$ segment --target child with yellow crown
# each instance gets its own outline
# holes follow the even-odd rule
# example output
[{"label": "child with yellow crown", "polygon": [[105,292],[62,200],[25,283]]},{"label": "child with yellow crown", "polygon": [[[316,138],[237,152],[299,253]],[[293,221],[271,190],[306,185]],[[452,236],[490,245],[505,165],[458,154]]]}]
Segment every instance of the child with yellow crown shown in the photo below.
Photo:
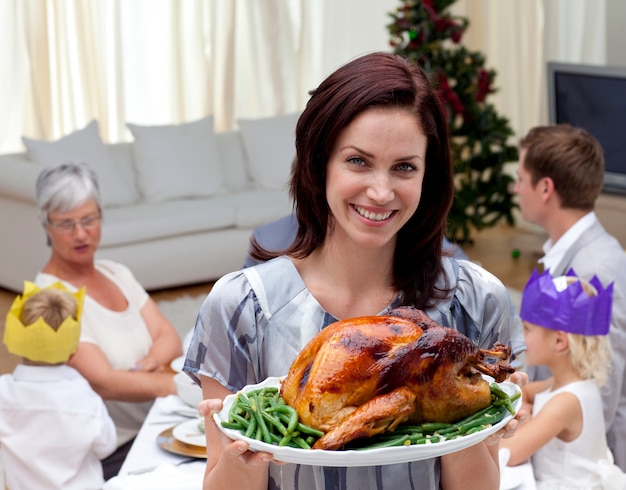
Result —
[{"label": "child with yellow crown", "polygon": [[0,376],[0,454],[5,470],[6,485],[11,490],[53,489],[76,490],[99,489],[104,483],[101,460],[116,449],[116,433],[114,424],[102,400],[79,373],[65,363],[76,350],[80,332],[80,319],[85,292],[84,288],[72,294],[59,282],[41,290],[33,283],[25,282],[24,292],[14,300],[6,319],[4,342],[11,353],[22,357],[22,363],[17,366],[13,373]]},{"label": "child with yellow crown", "polygon": [[527,349],[526,358],[527,365],[544,365],[550,368],[552,377],[547,380],[529,383],[522,389],[523,399],[531,416],[522,423],[512,438],[501,440],[501,446],[510,450],[509,466],[519,464],[531,458],[539,490],[603,489],[626,490],[626,475],[615,465],[606,440],[600,388],[605,384],[612,357],[608,335],[611,315],[613,283],[605,289],[596,277],[588,282],[576,277],[572,269],[567,276],[552,278],[548,271],[540,275],[534,270],[523,292],[520,311]]}]

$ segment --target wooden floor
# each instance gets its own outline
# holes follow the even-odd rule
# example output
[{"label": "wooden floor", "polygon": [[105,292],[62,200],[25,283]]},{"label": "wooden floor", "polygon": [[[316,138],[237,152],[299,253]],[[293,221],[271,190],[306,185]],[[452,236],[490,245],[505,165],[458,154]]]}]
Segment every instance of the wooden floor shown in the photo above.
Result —
[{"label": "wooden floor", "polygon": [[[514,289],[522,290],[538,259],[542,255],[541,246],[547,237],[543,234],[536,231],[522,228],[514,228],[503,225],[477,233],[473,244],[464,246],[463,249],[470,258],[497,276],[507,286]],[[183,295],[195,296],[208,293],[212,283],[205,283],[165,290],[152,291],[151,296],[156,301],[171,300]],[[6,315],[16,294],[0,288],[0,338],[3,334]],[[0,346],[0,374],[11,372],[14,368],[19,359],[8,352],[2,342]],[[519,257],[513,257],[513,250],[519,251]]]}]

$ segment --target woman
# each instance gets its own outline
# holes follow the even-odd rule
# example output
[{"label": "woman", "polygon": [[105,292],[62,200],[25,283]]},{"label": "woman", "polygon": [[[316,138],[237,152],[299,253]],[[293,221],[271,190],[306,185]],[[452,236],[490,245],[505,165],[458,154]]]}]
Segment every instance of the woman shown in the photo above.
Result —
[{"label": "woman", "polygon": [[[400,305],[415,305],[440,323],[462,331],[483,348],[497,341],[512,345],[515,354],[523,350],[523,334],[506,289],[497,279],[471,262],[441,257],[446,217],[453,198],[452,167],[445,114],[425,75],[412,63],[390,54],[374,53],[356,59],[333,73],[314,91],[296,127],[296,157],[290,186],[299,227],[294,243],[279,255],[254,245],[253,257],[268,262],[227,275],[217,282],[202,307],[183,369],[202,384],[205,401],[199,407],[207,416],[221,408],[221,400],[230,393],[271,376],[284,376],[296,355],[315,334],[334,320],[365,315],[381,315]],[[270,454],[248,452],[246,443],[221,437],[213,423],[206,422],[208,462],[203,488],[292,489],[392,489],[403,488],[486,489],[499,487],[498,437],[450,455],[415,463],[362,468],[331,468],[270,463]],[[508,430],[515,429],[517,421],[512,421]]]},{"label": "woman", "polygon": [[80,341],[76,352],[68,364],[79,371],[104,400],[117,428],[118,450],[103,463],[106,480],[117,473],[155,397],[176,393],[173,374],[163,368],[183,353],[178,333],[126,267],[111,261],[94,259],[100,242],[102,214],[96,174],[85,164],[64,164],[43,170],[36,181],[39,216],[51,248],[50,258],[36,278],[36,283],[42,287],[61,280],[71,291],[85,286],[87,293],[83,310]]}]

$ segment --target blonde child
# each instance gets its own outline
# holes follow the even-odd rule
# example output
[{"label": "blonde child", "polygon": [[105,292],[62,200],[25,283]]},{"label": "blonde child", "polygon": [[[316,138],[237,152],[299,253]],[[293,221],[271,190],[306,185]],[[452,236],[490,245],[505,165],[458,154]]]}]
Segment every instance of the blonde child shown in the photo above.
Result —
[{"label": "blonde child", "polygon": [[101,488],[104,483],[101,460],[116,449],[115,427],[102,400],[78,372],[65,364],[76,349],[80,331],[80,316],[85,289],[72,294],[59,283],[41,290],[34,284],[26,282],[24,294],[16,298],[7,316],[5,328],[4,342],[10,352],[22,357],[22,363],[10,374],[0,376],[0,454],[5,470],[6,485],[11,490],[43,488],[47,489],[82,490]]},{"label": "blonde child", "polygon": [[595,276],[590,282],[577,278],[572,270],[568,276],[552,278],[548,271],[540,275],[534,271],[523,292],[520,313],[523,322],[526,345],[526,364],[531,365],[546,365],[553,375],[547,380],[529,383],[522,389],[524,402],[531,417],[521,425],[513,437],[501,440],[501,446],[511,450],[509,465],[517,465],[531,458],[538,488],[542,490],[564,489],[626,489],[626,477],[614,463],[606,441],[600,387],[606,383],[608,371],[611,365],[611,349],[608,336],[612,302],[612,285],[605,289]]}]

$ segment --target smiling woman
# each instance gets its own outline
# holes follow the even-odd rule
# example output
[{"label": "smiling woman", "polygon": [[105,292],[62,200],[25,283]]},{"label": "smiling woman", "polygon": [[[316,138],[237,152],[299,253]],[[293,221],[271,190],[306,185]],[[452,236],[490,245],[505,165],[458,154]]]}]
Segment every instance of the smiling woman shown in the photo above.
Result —
[{"label": "smiling woman", "polygon": [[[504,286],[494,277],[469,261],[457,261],[442,254],[443,233],[453,196],[453,178],[446,115],[425,74],[411,61],[378,51],[358,58],[337,69],[314,90],[296,126],[296,155],[290,185],[298,227],[294,242],[281,252],[266,250],[254,242],[252,256],[266,262],[223,276],[213,287],[200,312],[183,369],[202,386],[205,400],[199,405],[205,417],[221,410],[223,397],[272,376],[283,377],[306,343],[335,320],[370,315],[384,315],[398,306],[409,305],[423,310],[429,317],[468,336],[478,347],[489,348],[497,341],[510,346],[515,355],[523,349],[521,328]],[[269,465],[270,453],[248,451],[249,445],[242,439],[225,444],[213,423],[206,422],[208,465],[205,488],[237,487],[254,489],[319,490],[341,486],[364,489],[376,480],[379,488],[404,488],[419,480],[427,489],[495,488],[498,478],[497,439],[514,425],[507,426],[489,441],[439,458],[434,457],[404,465],[368,466],[356,472],[351,469],[289,465]]]}]

